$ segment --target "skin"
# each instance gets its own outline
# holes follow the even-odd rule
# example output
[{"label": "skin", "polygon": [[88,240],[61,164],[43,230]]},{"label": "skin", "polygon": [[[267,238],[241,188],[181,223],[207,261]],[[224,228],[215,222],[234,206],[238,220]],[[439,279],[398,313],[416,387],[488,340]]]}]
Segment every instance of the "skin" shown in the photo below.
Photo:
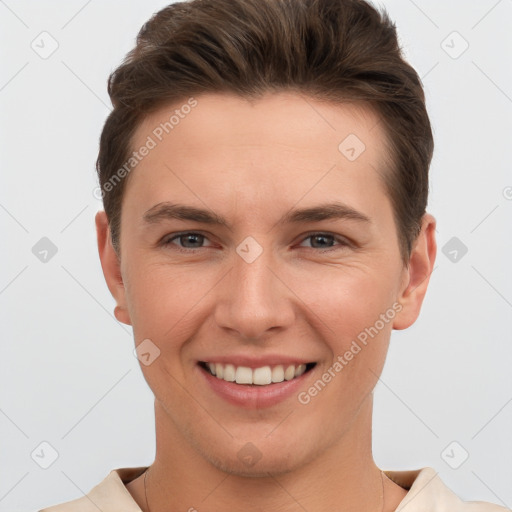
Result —
[{"label": "skin", "polygon": [[[96,216],[99,252],[106,281],[116,302],[116,319],[133,327],[136,345],[149,338],[160,349],[160,356],[141,370],[155,397],[157,454],[147,476],[148,503],[152,512],[167,510],[250,511],[377,511],[382,509],[381,475],[371,451],[373,391],[384,365],[392,329],[407,329],[417,319],[436,257],[435,218],[426,213],[407,267],[401,259],[392,207],[379,173],[388,172],[386,140],[376,113],[360,104],[333,105],[285,92],[269,94],[254,102],[229,95],[212,94],[197,96],[198,105],[142,160],[129,176],[122,205],[120,260],[113,249],[104,211]],[[197,361],[219,354],[277,354],[300,357],[317,363],[302,387],[306,391],[361,334],[395,303],[402,308],[307,406],[300,403],[295,395],[272,407],[247,409],[230,404],[213,392],[198,376]],[[226,218],[232,228],[174,219],[148,225],[143,222],[143,213],[165,200],[208,209]],[[342,202],[369,217],[370,223],[345,218],[287,225],[276,224],[280,217],[293,208],[303,208],[333,201]],[[178,104],[157,110],[138,127],[132,147],[139,148],[159,123],[166,120]],[[349,134],[356,134],[367,148],[355,161],[349,161],[337,148]],[[384,510],[394,511],[407,492],[385,477]],[[248,235],[256,239],[264,252],[249,264],[235,250]],[[248,441],[256,446],[262,458],[250,468],[236,454]],[[143,475],[126,485],[142,510],[146,511]],[[205,239],[175,239],[169,245],[158,244],[164,237],[190,231],[205,235]],[[310,234],[325,233],[335,237],[319,240]]]}]

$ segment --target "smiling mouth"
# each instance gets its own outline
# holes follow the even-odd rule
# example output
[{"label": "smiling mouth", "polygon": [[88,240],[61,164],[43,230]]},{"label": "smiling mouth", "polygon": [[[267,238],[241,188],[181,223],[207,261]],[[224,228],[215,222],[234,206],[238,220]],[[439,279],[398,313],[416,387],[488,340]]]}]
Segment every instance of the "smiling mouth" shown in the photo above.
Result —
[{"label": "smiling mouth", "polygon": [[280,365],[264,366],[257,368],[252,368],[230,364],[213,363],[200,361],[198,364],[202,369],[218,379],[243,385],[254,385],[261,386],[283,382],[292,380],[311,370],[317,364],[314,362],[297,365]]}]

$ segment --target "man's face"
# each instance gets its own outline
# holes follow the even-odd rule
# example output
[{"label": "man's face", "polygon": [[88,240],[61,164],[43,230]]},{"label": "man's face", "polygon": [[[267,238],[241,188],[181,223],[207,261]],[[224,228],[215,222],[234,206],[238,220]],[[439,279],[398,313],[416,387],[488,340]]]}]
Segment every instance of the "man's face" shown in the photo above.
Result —
[{"label": "man's face", "polygon": [[[371,411],[371,393],[383,368],[391,331],[400,316],[400,299],[410,277],[402,264],[392,207],[378,172],[384,172],[388,158],[381,126],[372,110],[352,105],[335,106],[281,92],[252,103],[230,95],[198,95],[196,106],[166,133],[158,129],[180,105],[159,110],[138,127],[133,144],[134,150],[148,143],[148,135],[156,144],[129,177],[122,206],[121,229],[121,260],[122,290],[117,298],[126,322],[133,325],[136,345],[146,340],[150,360],[159,352],[150,365],[140,365],[157,401],[157,432],[185,440],[201,456],[218,467],[243,475],[293,470],[352,435],[360,417]],[[171,205],[191,206],[226,221],[227,225],[173,217]],[[315,363],[306,373],[280,383],[261,385],[273,375],[278,381],[289,366]],[[211,375],[203,363],[221,363],[228,380],[254,377],[260,384],[239,384]],[[292,215],[298,210],[321,208],[336,203],[346,212],[336,216]],[[236,370],[240,366],[260,371]]]}]

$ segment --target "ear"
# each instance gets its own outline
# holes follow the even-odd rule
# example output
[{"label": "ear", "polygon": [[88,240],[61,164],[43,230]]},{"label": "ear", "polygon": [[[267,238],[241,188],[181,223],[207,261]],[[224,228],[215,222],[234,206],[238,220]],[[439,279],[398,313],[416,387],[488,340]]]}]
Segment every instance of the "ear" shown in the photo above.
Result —
[{"label": "ear", "polygon": [[404,269],[405,274],[404,283],[397,301],[403,306],[400,311],[395,317],[393,324],[393,328],[397,330],[405,329],[411,326],[416,320],[419,315],[422,303],[425,296],[435,261],[437,250],[437,246],[435,237],[436,219],[431,215],[427,213],[422,217],[422,224],[420,233],[415,241],[411,254],[408,267]]},{"label": "ear", "polygon": [[114,310],[114,314],[117,320],[128,325],[132,325],[126,303],[126,292],[121,272],[120,261],[116,252],[112,244],[110,229],[105,211],[99,211],[96,215],[95,219],[97,235],[97,239],[99,255],[104,276],[108,287],[117,304]]}]

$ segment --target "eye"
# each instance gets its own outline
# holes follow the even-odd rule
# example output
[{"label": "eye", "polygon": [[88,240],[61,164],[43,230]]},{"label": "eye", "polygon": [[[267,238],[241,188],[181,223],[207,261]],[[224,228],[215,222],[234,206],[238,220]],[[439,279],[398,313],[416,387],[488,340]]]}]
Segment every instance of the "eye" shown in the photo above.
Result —
[{"label": "eye", "polygon": [[[189,232],[185,233],[181,233],[173,236],[169,238],[164,238],[162,242],[162,246],[178,245],[178,250],[185,252],[194,251],[192,250],[202,248],[202,243],[207,240],[206,236],[200,233],[194,232]],[[174,243],[174,241],[178,241],[180,245]]]},{"label": "eye", "polygon": [[[304,241],[308,240],[312,240],[312,248],[322,250],[322,252],[326,252],[350,246],[350,244],[345,238],[341,237],[327,233],[312,233],[305,238]],[[337,246],[332,246],[330,242],[335,242],[339,242]]]},{"label": "eye", "polygon": [[[192,252],[196,249],[201,249],[207,247],[202,244],[209,239],[206,236],[198,232],[187,232],[172,235],[163,239],[161,245],[165,247],[171,246],[182,252]],[[327,233],[313,233],[308,235],[304,238],[302,243],[308,240],[312,240],[311,249],[318,249],[322,252],[326,252],[352,246],[345,238]],[[332,244],[338,242],[338,244],[333,246]]]}]

